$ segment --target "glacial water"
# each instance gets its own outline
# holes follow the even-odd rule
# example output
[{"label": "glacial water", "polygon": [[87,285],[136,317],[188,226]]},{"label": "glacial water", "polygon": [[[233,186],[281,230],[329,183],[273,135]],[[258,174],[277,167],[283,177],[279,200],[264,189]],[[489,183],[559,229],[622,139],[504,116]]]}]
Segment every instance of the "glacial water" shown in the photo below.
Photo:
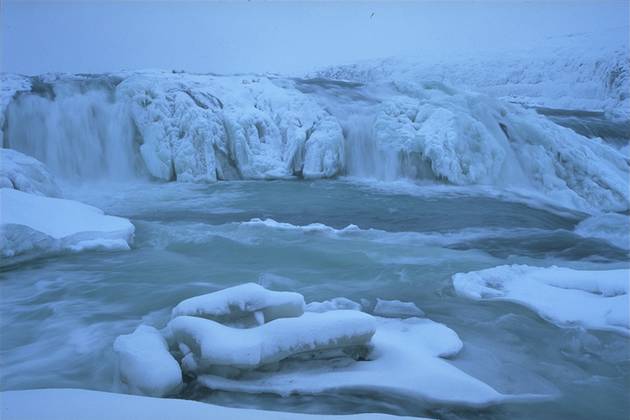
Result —
[{"label": "glacial water", "polygon": [[360,182],[345,178],[325,181],[239,181],[202,185],[137,181],[118,184],[63,185],[67,196],[98,206],[108,213],[130,218],[137,230],[132,251],[69,253],[4,264],[0,273],[1,389],[64,387],[114,390],[115,359],[111,345],[116,336],[130,332],[142,322],[162,327],[168,319],[172,307],[182,299],[252,280],[272,289],[299,291],[309,302],[343,296],[354,300],[397,299],[414,302],[431,318],[455,330],[465,344],[462,352],[450,362],[506,394],[530,393],[550,395],[547,400],[475,409],[431,404],[367,393],[282,398],[269,395],[251,395],[186,388],[181,396],[219,404],[305,412],[344,413],[373,411],[444,418],[536,419],[622,419],[630,408],[630,340],[618,334],[553,326],[528,309],[509,303],[471,301],[455,296],[450,279],[454,273],[513,263],[547,266],[554,264],[578,268],[608,269],[628,266],[628,253],[605,242],[574,235],[573,228],[585,215],[522,202],[470,189],[407,183]]}]

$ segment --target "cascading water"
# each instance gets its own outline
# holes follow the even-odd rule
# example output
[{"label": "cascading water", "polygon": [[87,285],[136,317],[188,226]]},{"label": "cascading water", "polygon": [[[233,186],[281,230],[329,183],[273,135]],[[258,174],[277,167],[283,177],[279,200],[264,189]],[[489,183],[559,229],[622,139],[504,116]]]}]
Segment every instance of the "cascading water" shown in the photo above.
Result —
[{"label": "cascading water", "polygon": [[107,87],[98,85],[85,87],[78,83],[66,83],[46,85],[49,89],[43,93],[39,92],[24,93],[15,98],[7,108],[3,143],[4,147],[14,149],[36,158],[45,163],[52,173],[65,179],[75,180],[82,179],[97,179],[120,180],[132,178],[142,172],[142,165],[136,152],[135,129],[127,105],[116,102],[114,92]]}]

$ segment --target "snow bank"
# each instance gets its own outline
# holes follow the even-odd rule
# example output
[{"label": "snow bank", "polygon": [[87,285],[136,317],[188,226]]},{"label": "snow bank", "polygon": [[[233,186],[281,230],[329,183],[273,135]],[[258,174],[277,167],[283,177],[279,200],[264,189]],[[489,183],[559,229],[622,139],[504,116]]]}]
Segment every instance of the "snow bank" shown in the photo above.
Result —
[{"label": "snow bank", "polygon": [[386,300],[378,299],[372,313],[378,316],[392,318],[422,317],[426,314],[412,302],[404,302],[397,300]]},{"label": "snow bank", "polygon": [[367,344],[374,333],[374,322],[371,316],[357,311],[344,311],[340,310],[323,313],[306,313],[300,317],[277,319],[258,327],[246,329],[231,328],[203,318],[181,316],[170,321],[167,327],[177,343],[185,345],[193,353],[183,359],[186,366],[194,371],[202,371],[213,366],[227,366],[239,369],[256,369],[263,365],[273,363],[298,354]]},{"label": "snow bank", "polygon": [[454,332],[445,326],[426,319],[411,318],[403,320],[376,318],[376,332],[371,342],[372,349],[365,360],[347,362],[342,358],[324,361],[304,360],[282,362],[278,370],[273,372],[247,372],[235,380],[214,375],[203,375],[198,378],[199,382],[211,389],[251,393],[275,393],[280,395],[355,392],[393,395],[408,399],[418,399],[433,402],[472,406],[484,406],[507,400],[511,397],[500,394],[489,386],[454,367],[442,358],[455,356],[462,349],[462,343]]},{"label": "snow bank", "polygon": [[416,59],[393,58],[325,68],[312,75],[318,77],[374,83],[390,81],[437,81],[451,85],[459,89],[477,91],[512,102],[518,102],[529,106],[590,111],[605,112],[612,118],[630,119],[630,64],[627,31],[627,27],[608,33],[577,34],[550,41],[540,49],[488,54],[460,55],[456,57],[424,57],[420,60]]},{"label": "snow bank", "polygon": [[478,300],[505,300],[521,304],[533,310],[543,317],[561,326],[580,325],[589,329],[614,331],[626,335],[630,335],[630,309],[628,293],[630,278],[630,270],[624,269],[600,271],[587,271],[556,267],[545,268],[522,265],[500,266],[484,270],[453,275],[453,284],[457,293],[462,296]]},{"label": "snow bank", "polygon": [[66,249],[76,251],[87,249],[128,249],[134,235],[134,227],[127,219],[104,215],[101,210],[75,201],[41,196],[30,194],[13,189],[0,188],[0,250],[5,257],[36,250],[43,251],[52,251]]},{"label": "snow bank", "polygon": [[348,415],[330,415],[290,413],[224,407],[187,400],[154,398],[75,389],[39,389],[41,390],[7,391],[0,393],[0,417],[4,420],[31,420],[35,419],[58,420],[78,419],[101,420],[119,419],[152,420],[156,419],[171,420],[183,419],[192,420],[205,420],[209,419],[232,420],[314,420],[318,419],[341,420],[384,420],[395,419],[404,420],[413,418],[371,413]]},{"label": "snow bank", "polygon": [[185,300],[176,305],[172,312],[172,318],[180,316],[192,316],[205,318],[224,323],[233,323],[252,322],[261,324],[278,318],[299,317],[304,313],[304,298],[299,293],[270,291],[255,283],[247,283],[204,295],[194,297]]},{"label": "snow bank", "polygon": [[143,139],[140,151],[147,168],[152,175],[161,179],[187,181],[210,181],[239,178],[250,179],[281,178],[296,176],[312,178],[333,176],[340,171],[343,160],[343,141],[341,129],[338,122],[312,100],[295,89],[281,88],[265,77],[240,77],[154,73],[132,74],[116,88],[117,99],[131,104],[132,117]]},{"label": "snow bank", "polygon": [[141,325],[131,334],[119,336],[114,343],[114,350],[117,354],[120,378],[125,390],[130,393],[158,397],[174,394],[182,386],[182,373],[178,363],[169,352],[168,344],[158,330],[149,326]]},{"label": "snow bank", "polygon": [[25,192],[35,194],[53,197],[57,197],[61,196],[61,192],[54,179],[45,166],[39,161],[16,151],[10,149],[0,148],[0,188],[11,188]]},{"label": "snow bank", "polygon": [[589,217],[578,224],[575,228],[575,233],[581,236],[595,238],[603,240],[619,248],[630,250],[630,216],[612,213],[610,214],[602,214]]}]

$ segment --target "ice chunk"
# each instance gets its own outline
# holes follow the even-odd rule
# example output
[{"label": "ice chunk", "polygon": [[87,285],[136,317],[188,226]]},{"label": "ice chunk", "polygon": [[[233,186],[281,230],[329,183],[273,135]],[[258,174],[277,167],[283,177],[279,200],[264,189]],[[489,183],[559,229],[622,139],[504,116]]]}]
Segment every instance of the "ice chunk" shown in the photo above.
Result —
[{"label": "ice chunk", "polygon": [[588,218],[579,223],[575,228],[575,233],[581,236],[595,238],[603,240],[621,249],[630,250],[630,216],[619,214],[611,213],[607,214],[596,215]]},{"label": "ice chunk", "polygon": [[0,148],[0,188],[11,188],[25,192],[35,194],[54,197],[60,197],[61,193],[59,188],[51,174],[49,173],[44,164],[33,158],[11,149]]},{"label": "ice chunk", "polygon": [[127,219],[105,215],[99,209],[76,201],[46,197],[25,193],[14,189],[2,188],[0,192],[0,249],[3,256],[11,256],[32,250],[49,251],[64,249],[77,250],[100,248],[128,249],[133,238],[134,227]]},{"label": "ice chunk", "polygon": [[117,354],[120,379],[130,393],[159,397],[170,395],[177,391],[182,384],[182,373],[178,363],[169,352],[167,343],[158,330],[151,326],[141,325],[131,334],[119,336],[114,343],[114,350]]},{"label": "ice chunk", "polygon": [[208,319],[186,316],[179,316],[170,321],[168,327],[176,343],[184,343],[193,353],[188,359],[196,369],[202,370],[214,366],[225,366],[243,369],[254,369],[266,364],[276,362],[300,353],[317,351],[363,345],[369,342],[375,330],[373,318],[367,314],[356,311],[339,310],[322,313],[306,313],[300,317],[278,319],[254,328],[241,329],[225,326]]},{"label": "ice chunk", "polygon": [[41,419],[52,420],[83,419],[98,420],[125,419],[144,420],[167,419],[206,420],[210,419],[233,420],[405,420],[420,420],[416,417],[403,417],[374,413],[347,415],[331,415],[291,413],[226,407],[188,400],[146,397],[77,389],[40,389],[35,390],[7,391],[0,393],[0,417],[5,420]]},{"label": "ice chunk", "polygon": [[304,299],[302,295],[292,292],[284,292],[270,291],[255,283],[246,283],[211,293],[186,299],[178,304],[172,311],[172,318],[186,315],[210,319],[224,323],[235,322],[264,323],[278,318],[291,317],[298,317],[304,313]]},{"label": "ice chunk", "polygon": [[561,326],[580,325],[589,329],[614,331],[626,335],[630,335],[630,309],[628,293],[630,278],[630,270],[624,269],[595,271],[577,270],[553,266],[546,268],[523,265],[505,265],[479,271],[455,274],[453,278],[453,285],[458,295],[479,300],[505,300],[521,304],[533,310],[543,317]]},{"label": "ice chunk", "polygon": [[361,311],[362,307],[360,304],[344,297],[338,297],[333,299],[320,302],[311,302],[307,304],[305,310],[309,312],[325,312],[335,310],[354,310]]},{"label": "ice chunk", "polygon": [[393,318],[418,317],[422,317],[426,314],[412,302],[404,302],[397,300],[383,300],[377,298],[376,304],[373,310],[373,314],[379,316]]},{"label": "ice chunk", "polygon": [[278,370],[273,372],[252,371],[243,373],[237,380],[213,375],[203,375],[198,378],[198,382],[211,389],[252,393],[275,393],[281,395],[356,392],[391,395],[403,398],[475,406],[483,406],[508,400],[514,397],[501,394],[486,384],[457,369],[442,358],[455,356],[462,347],[462,343],[455,332],[445,326],[426,319],[414,318],[403,320],[376,318],[376,331],[370,343],[373,347],[366,360],[359,361],[303,360],[288,360],[281,362]]}]

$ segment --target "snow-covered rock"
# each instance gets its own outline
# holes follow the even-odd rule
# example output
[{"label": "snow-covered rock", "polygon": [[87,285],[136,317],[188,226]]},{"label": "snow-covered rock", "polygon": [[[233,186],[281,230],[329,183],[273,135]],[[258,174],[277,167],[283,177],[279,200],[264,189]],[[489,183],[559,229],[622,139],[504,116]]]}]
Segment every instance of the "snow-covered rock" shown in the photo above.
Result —
[{"label": "snow-covered rock", "polygon": [[608,214],[601,214],[592,216],[580,222],[575,228],[575,233],[581,236],[600,239],[610,243],[617,247],[630,251],[630,216],[620,214],[610,213]]},{"label": "snow-covered rock", "polygon": [[0,73],[0,139],[3,139],[3,132],[5,121],[5,111],[7,106],[18,92],[31,90],[31,80],[27,77],[15,74]]},{"label": "snow-covered rock", "polygon": [[4,420],[20,420],[31,419],[64,420],[72,419],[97,420],[125,419],[144,420],[164,419],[169,420],[183,419],[190,420],[206,420],[210,419],[231,420],[402,420],[418,420],[417,417],[402,417],[376,413],[369,413],[349,415],[330,415],[293,413],[248,409],[226,407],[188,400],[144,397],[79,389],[40,389],[36,390],[6,391],[0,393],[0,417]]},{"label": "snow-covered rock", "polygon": [[282,292],[272,291],[254,283],[246,283],[207,294],[190,298],[179,303],[172,311],[172,318],[180,316],[194,316],[209,319],[226,324],[238,323],[253,324],[261,324],[278,318],[299,317],[304,313],[304,299],[302,295],[292,292]]},{"label": "snow-covered rock", "polygon": [[376,318],[376,332],[371,340],[372,349],[365,360],[358,361],[341,358],[329,360],[298,360],[281,362],[279,368],[272,372],[257,371],[247,372],[235,379],[214,375],[202,375],[197,379],[200,383],[211,389],[251,393],[275,393],[279,395],[333,393],[357,391],[398,396],[402,398],[470,406],[483,406],[509,400],[510,396],[503,395],[484,383],[470,376],[448,363],[442,358],[455,356],[462,349],[462,343],[455,332],[443,325],[426,319],[412,318],[405,320]]},{"label": "snow-covered rock", "polygon": [[369,315],[361,312],[340,310],[322,313],[306,313],[300,317],[277,319],[257,327],[246,329],[228,327],[207,319],[187,316],[179,316],[170,321],[167,328],[175,341],[191,351],[184,359],[182,363],[189,370],[200,372],[216,366],[243,369],[253,369],[288,358],[297,354],[364,345],[368,343],[374,333],[374,319]]},{"label": "snow-covered rock", "polygon": [[30,251],[48,251],[67,250],[78,251],[86,249],[128,249],[133,239],[134,227],[127,219],[105,215],[99,209],[73,200],[45,197],[7,188],[0,188],[0,251],[4,257],[12,256]]},{"label": "snow-covered rock", "polygon": [[61,192],[53,177],[48,171],[44,164],[37,160],[14,150],[4,148],[0,148],[0,188],[11,188],[25,192],[35,194],[53,197],[61,197]]},{"label": "snow-covered rock", "polygon": [[386,300],[378,299],[372,313],[375,315],[383,317],[392,318],[422,317],[426,314],[412,302],[405,302],[398,300]]},{"label": "snow-covered rock", "polygon": [[161,397],[174,394],[182,386],[182,374],[179,364],[170,353],[167,342],[158,330],[151,326],[140,325],[133,333],[117,337],[114,343],[114,350],[117,355],[120,380],[125,390],[130,393],[157,397]]},{"label": "snow-covered rock", "polygon": [[458,295],[477,300],[503,300],[518,303],[531,309],[544,318],[560,326],[580,325],[588,329],[613,331],[630,336],[630,308],[628,292],[630,280],[630,270],[624,269],[596,271],[577,270],[552,266],[548,268],[534,267],[523,265],[506,265],[483,270],[453,275],[453,285]]}]

